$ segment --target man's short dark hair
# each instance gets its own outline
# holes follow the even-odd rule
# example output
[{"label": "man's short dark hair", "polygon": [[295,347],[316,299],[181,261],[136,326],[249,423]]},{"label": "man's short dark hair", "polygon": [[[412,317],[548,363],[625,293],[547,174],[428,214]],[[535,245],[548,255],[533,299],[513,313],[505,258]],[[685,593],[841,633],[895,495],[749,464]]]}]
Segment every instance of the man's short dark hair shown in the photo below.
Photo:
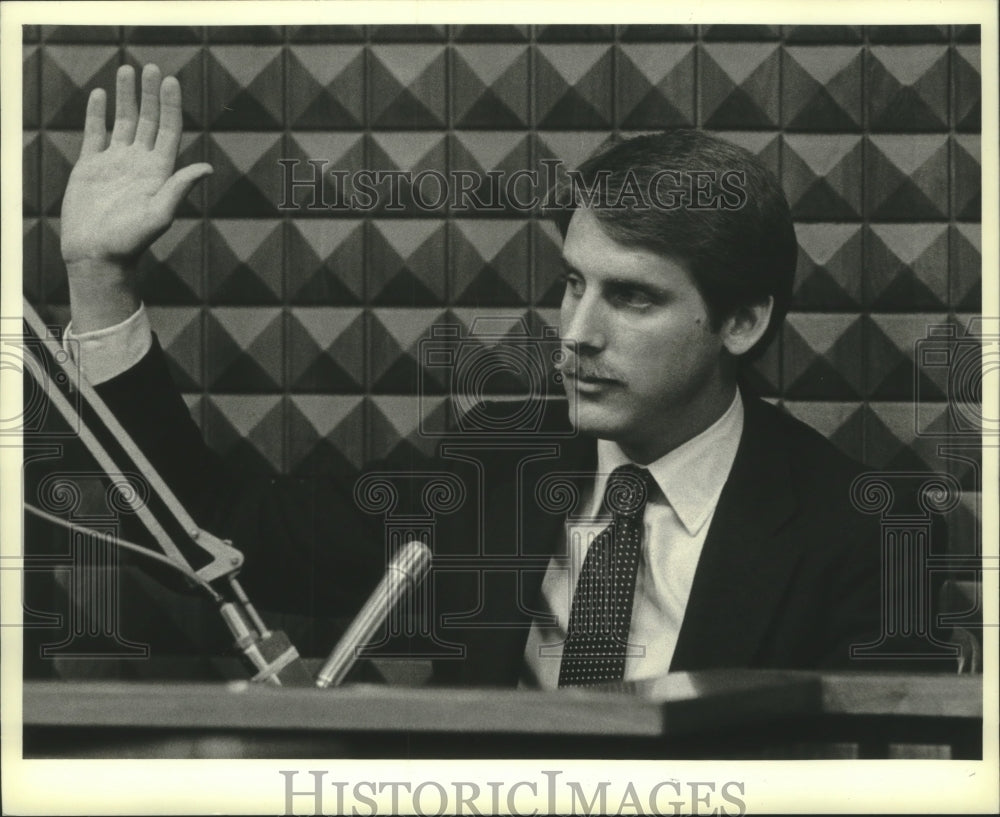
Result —
[{"label": "man's short dark hair", "polygon": [[677,129],[642,135],[610,143],[561,180],[552,214],[564,238],[574,210],[582,205],[591,208],[610,237],[624,245],[642,247],[684,262],[708,307],[713,331],[738,308],[774,297],[773,317],[765,334],[749,354],[755,357],[777,332],[789,308],[797,259],[797,244],[788,203],[775,176],[751,152],[697,129]]}]

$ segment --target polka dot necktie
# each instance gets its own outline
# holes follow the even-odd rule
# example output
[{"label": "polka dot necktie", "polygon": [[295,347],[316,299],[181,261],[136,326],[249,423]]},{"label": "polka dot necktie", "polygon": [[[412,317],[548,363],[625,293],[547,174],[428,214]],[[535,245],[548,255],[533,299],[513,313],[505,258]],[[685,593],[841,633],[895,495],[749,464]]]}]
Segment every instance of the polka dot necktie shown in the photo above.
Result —
[{"label": "polka dot necktie", "polygon": [[642,549],[643,517],[648,497],[656,486],[648,470],[629,464],[615,469],[609,477],[604,496],[604,510],[612,514],[612,521],[591,543],[578,579],[572,603],[558,682],[559,686],[580,686],[623,680],[627,642],[631,620],[637,572]]}]

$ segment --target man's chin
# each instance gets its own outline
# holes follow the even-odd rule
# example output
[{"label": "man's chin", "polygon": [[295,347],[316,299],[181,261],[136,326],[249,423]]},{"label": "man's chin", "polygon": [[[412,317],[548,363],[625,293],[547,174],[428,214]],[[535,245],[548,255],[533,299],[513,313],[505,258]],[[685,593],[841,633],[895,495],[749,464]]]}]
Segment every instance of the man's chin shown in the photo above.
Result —
[{"label": "man's chin", "polygon": [[576,430],[579,434],[614,440],[621,436],[623,432],[621,417],[603,408],[587,404],[585,400],[572,400],[570,404],[570,417]]}]

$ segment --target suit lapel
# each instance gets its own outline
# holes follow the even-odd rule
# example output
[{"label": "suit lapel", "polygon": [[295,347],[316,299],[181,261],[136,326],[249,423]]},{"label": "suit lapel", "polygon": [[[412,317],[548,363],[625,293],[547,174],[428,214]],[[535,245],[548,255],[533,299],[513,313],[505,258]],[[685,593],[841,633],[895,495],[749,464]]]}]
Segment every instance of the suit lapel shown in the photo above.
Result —
[{"label": "suit lapel", "polygon": [[[545,508],[538,500],[540,481],[548,475],[571,473],[578,475],[572,480],[580,491],[587,488],[596,464],[596,446],[593,439],[578,437],[557,439],[558,456],[528,461],[519,474],[512,468],[509,472],[512,484],[504,486],[487,496],[484,508],[484,520],[506,520],[512,516],[512,498],[519,493],[521,551],[532,564],[516,573],[484,573],[480,590],[481,616],[483,621],[506,622],[504,626],[484,627],[467,633],[465,640],[470,660],[465,662],[463,677],[466,683],[512,685],[517,683],[531,619],[528,611],[539,611],[541,587],[549,558],[563,547],[565,539],[565,515]],[[518,483],[515,474],[524,482]]]},{"label": "suit lapel", "polygon": [[726,666],[749,666],[756,652],[796,562],[797,548],[793,538],[781,534],[781,528],[795,510],[796,500],[785,440],[778,434],[767,416],[768,408],[759,398],[745,398],[744,428],[733,467],[719,500],[700,558],[672,662],[671,672]]}]

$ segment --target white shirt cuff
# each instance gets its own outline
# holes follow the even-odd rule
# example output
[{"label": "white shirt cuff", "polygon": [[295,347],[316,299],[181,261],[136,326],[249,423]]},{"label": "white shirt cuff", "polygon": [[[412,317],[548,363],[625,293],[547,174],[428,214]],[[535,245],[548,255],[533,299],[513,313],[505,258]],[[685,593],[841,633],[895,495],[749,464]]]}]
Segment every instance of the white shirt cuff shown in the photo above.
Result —
[{"label": "white shirt cuff", "polygon": [[140,304],[138,310],[119,324],[77,335],[72,332],[72,322],[67,326],[64,335],[64,348],[76,361],[82,373],[93,386],[111,379],[133,367],[145,356],[152,346],[152,330],[144,305]]}]

